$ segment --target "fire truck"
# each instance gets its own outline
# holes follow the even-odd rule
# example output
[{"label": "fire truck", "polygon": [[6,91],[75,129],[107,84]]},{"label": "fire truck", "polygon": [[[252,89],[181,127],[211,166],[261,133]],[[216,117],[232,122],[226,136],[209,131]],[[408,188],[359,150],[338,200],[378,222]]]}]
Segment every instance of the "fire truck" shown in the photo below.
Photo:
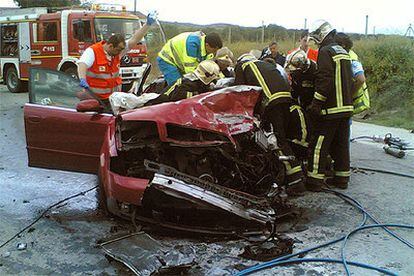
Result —
[{"label": "fire truck", "polygon": [[[117,10],[112,7],[108,10],[103,10],[98,7],[89,10],[79,9],[66,9],[59,11],[51,11],[46,8],[4,9],[0,11],[0,81],[6,84],[9,90],[14,93],[26,90],[29,73],[29,68],[33,66],[53,69],[65,72],[75,77],[77,76],[77,61],[86,48],[97,42],[108,39],[111,35],[122,33],[126,39],[130,38],[135,31],[142,26],[139,17],[123,10]],[[121,61],[120,73],[123,81],[123,91],[129,90],[135,80],[139,80],[148,65],[147,51],[144,40],[128,51]]]}]

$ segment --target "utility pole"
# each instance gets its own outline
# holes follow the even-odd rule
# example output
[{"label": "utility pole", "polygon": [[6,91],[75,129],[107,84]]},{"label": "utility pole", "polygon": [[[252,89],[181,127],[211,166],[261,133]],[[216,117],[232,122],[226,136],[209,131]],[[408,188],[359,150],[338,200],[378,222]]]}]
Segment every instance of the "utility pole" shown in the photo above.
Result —
[{"label": "utility pole", "polygon": [[304,21],[304,28],[306,31],[307,27],[307,18],[305,18]]},{"label": "utility pole", "polygon": [[368,34],[368,15],[366,15],[366,19],[365,30],[365,36],[369,35]]},{"label": "utility pole", "polygon": [[137,1],[138,0],[134,0],[134,14],[136,15]]},{"label": "utility pole", "polygon": [[229,26],[228,41],[229,44],[231,44],[231,37],[232,33],[231,26]]},{"label": "utility pole", "polygon": [[414,37],[414,29],[412,28],[412,24],[409,24],[409,26],[405,34],[405,36],[409,37],[412,36]]},{"label": "utility pole", "polygon": [[373,35],[375,35],[376,31],[376,26],[373,26]]},{"label": "utility pole", "polygon": [[264,44],[265,29],[264,21],[262,21],[262,32],[261,43]]}]

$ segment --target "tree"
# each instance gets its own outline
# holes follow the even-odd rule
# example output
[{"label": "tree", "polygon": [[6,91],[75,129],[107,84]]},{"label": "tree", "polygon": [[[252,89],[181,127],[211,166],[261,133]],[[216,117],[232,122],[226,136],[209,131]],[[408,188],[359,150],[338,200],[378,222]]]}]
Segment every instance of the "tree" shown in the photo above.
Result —
[{"label": "tree", "polygon": [[63,7],[68,6],[81,5],[80,0],[14,0],[15,4],[19,6],[20,8],[37,7]]}]

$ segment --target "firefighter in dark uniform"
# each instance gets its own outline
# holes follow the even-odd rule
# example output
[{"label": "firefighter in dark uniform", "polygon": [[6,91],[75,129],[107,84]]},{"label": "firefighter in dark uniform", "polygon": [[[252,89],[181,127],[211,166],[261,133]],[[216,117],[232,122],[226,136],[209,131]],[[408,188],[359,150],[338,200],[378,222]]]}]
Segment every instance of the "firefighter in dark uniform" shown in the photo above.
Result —
[{"label": "firefighter in dark uniform", "polygon": [[[285,71],[289,74],[291,82],[292,92],[292,96],[295,101],[301,106],[305,117],[306,117],[307,136],[311,138],[313,131],[313,123],[310,116],[306,112],[311,104],[314,96],[315,88],[315,83],[316,71],[317,67],[315,62],[314,62],[308,58],[306,52],[300,49],[297,49],[288,55],[286,61],[285,67]],[[302,148],[301,152],[303,155],[307,155]]]},{"label": "firefighter in dark uniform", "polygon": [[213,81],[218,79],[220,76],[220,68],[214,61],[210,60],[206,60],[201,62],[197,67],[194,72],[187,74],[180,78],[171,86],[164,89],[159,97],[153,100],[149,101],[146,105],[153,105],[165,102],[170,102],[190,98],[196,95],[210,91],[211,91],[210,85]]},{"label": "firefighter in dark uniform", "polygon": [[318,69],[316,75],[315,90],[314,97],[310,106],[309,111],[315,122],[315,132],[311,139],[310,148],[310,154],[308,160],[308,168],[306,184],[307,189],[313,191],[320,191],[324,182],[327,159],[327,155],[330,154],[334,162],[334,177],[328,180],[327,183],[343,189],[347,188],[350,175],[350,162],[349,143],[350,127],[349,120],[352,115],[353,110],[352,95],[352,77],[351,60],[349,54],[333,40],[336,32],[327,21],[320,21],[315,23],[314,31],[311,31],[310,36],[319,46],[319,53],[317,61]]},{"label": "firefighter in dark uniform", "polygon": [[316,63],[309,59],[306,54],[303,50],[298,49],[294,51],[288,55],[286,60],[285,69],[288,73],[290,75],[292,91],[292,97],[297,100],[301,107],[305,110],[309,107],[312,102],[314,96],[315,88],[315,82],[316,72],[317,68]]},{"label": "firefighter in dark uniform", "polygon": [[[288,140],[291,112],[297,112],[297,108],[292,108],[292,99],[288,79],[283,67],[263,61],[257,60],[252,54],[243,54],[237,61],[235,69],[235,85],[250,85],[259,86],[263,89],[259,98],[255,113],[260,115],[261,122],[269,122],[272,126],[280,148],[281,155],[294,155]],[[286,160],[284,163],[286,169],[287,187],[287,193],[291,195],[301,195],[304,191],[303,174],[299,159],[296,159],[288,162]],[[301,136],[298,140],[303,140]]]}]

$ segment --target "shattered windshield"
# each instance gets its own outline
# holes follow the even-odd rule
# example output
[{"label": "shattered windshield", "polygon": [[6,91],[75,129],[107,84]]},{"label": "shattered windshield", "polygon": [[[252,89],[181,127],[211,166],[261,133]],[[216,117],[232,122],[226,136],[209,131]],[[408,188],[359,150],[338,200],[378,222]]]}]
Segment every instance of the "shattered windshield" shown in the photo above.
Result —
[{"label": "shattered windshield", "polygon": [[140,24],[138,19],[131,19],[109,18],[96,18],[95,21],[95,26],[97,41],[108,40],[112,35],[117,34],[122,34],[126,40],[130,38],[136,30],[140,29]]}]

